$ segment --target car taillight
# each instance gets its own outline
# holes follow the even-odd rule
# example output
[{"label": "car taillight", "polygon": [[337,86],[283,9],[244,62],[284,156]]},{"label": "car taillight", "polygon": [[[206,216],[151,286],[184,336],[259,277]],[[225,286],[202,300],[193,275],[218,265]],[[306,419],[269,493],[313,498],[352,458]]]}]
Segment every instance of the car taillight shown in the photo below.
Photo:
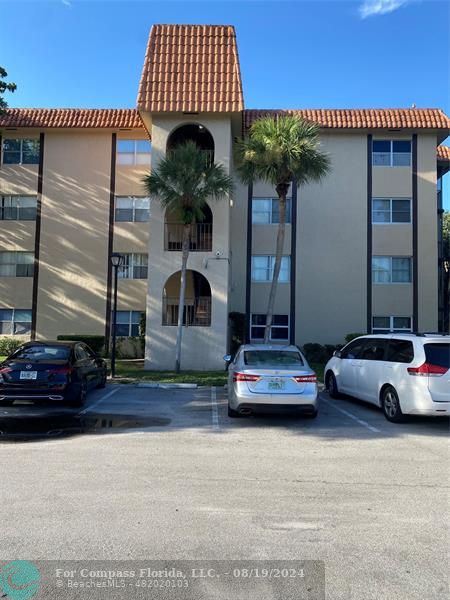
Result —
[{"label": "car taillight", "polygon": [[314,373],[314,375],[310,375],[294,376],[293,379],[298,383],[316,383],[317,381],[317,377]]},{"label": "car taillight", "polygon": [[49,369],[47,372],[48,374],[69,375],[73,373],[73,368],[71,367],[65,366],[65,367]]},{"label": "car taillight", "polygon": [[233,376],[233,381],[236,382],[244,381],[249,382],[256,382],[260,380],[261,378],[260,376],[252,374],[243,373],[235,372]]},{"label": "car taillight", "polygon": [[438,365],[434,365],[426,362],[418,367],[411,367],[407,369],[409,374],[415,376],[435,376],[435,377],[444,375],[448,369]]}]

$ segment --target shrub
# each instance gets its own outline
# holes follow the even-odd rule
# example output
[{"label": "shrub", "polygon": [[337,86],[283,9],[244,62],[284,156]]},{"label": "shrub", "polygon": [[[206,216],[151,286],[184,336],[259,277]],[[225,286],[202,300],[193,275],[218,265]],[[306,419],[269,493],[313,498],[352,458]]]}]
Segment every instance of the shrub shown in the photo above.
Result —
[{"label": "shrub", "polygon": [[96,353],[101,354],[104,349],[105,343],[105,336],[99,335],[94,335],[84,334],[78,335],[72,334],[74,335],[58,335],[56,340],[65,341],[77,341],[85,343]]},{"label": "shrub", "polygon": [[139,338],[140,340],[142,353],[146,352],[145,351],[145,345],[146,323],[146,314],[144,311],[141,315],[139,326]]},{"label": "shrub", "polygon": [[140,337],[135,337],[121,336],[116,338],[116,357],[119,359],[139,359],[143,358],[144,354],[142,343]]},{"label": "shrub", "polygon": [[9,356],[13,352],[21,345],[24,343],[25,339],[19,339],[12,337],[0,337],[0,355],[5,356]]},{"label": "shrub", "polygon": [[350,333],[345,336],[345,342],[348,343],[352,341],[352,340],[366,334],[360,333]]},{"label": "shrub", "polygon": [[308,343],[303,345],[303,352],[308,362],[317,363],[326,363],[332,356],[335,351],[341,349],[342,345],[337,345],[327,344],[323,345],[316,343]]},{"label": "shrub", "polygon": [[229,312],[230,332],[230,352],[234,357],[240,345],[244,344],[245,338],[246,318],[244,313],[236,312]]}]

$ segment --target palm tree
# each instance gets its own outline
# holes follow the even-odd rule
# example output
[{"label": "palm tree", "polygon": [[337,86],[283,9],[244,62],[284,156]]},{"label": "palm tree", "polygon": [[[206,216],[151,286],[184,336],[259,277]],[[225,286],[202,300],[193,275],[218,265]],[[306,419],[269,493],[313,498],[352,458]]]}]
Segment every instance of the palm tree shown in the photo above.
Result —
[{"label": "palm tree", "polygon": [[182,259],[177,328],[175,368],[176,373],[180,372],[181,356],[181,347],[185,298],[187,265],[189,254],[192,225],[204,218],[203,211],[208,199],[220,200],[230,194],[233,188],[232,180],[227,174],[223,166],[210,162],[204,151],[200,150],[194,141],[188,141],[168,151],[165,158],[160,161],[156,169],[144,178],[144,184],[149,195],[159,200],[163,209],[174,212],[178,215],[183,226],[182,243]]},{"label": "palm tree", "polygon": [[286,200],[290,185],[299,185],[322,179],[329,172],[330,164],[328,156],[319,150],[319,128],[316,124],[308,122],[295,115],[283,115],[279,116],[265,116],[255,121],[251,126],[248,137],[239,144],[237,152],[238,172],[243,183],[248,184],[261,180],[275,187],[279,203],[279,222],[277,234],[275,262],[267,309],[264,343],[269,343],[276,294],[284,247],[286,216]]}]

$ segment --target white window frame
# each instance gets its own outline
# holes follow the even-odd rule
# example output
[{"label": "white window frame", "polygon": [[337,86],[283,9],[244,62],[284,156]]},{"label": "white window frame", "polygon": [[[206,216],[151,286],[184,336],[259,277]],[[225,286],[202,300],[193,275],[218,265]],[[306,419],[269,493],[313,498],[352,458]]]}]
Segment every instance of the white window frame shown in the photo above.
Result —
[{"label": "white window frame", "polygon": [[[393,316],[381,315],[373,315],[372,320],[372,332],[373,334],[385,332],[394,333],[399,333],[406,332],[404,333],[412,332],[412,316],[401,316],[397,315]],[[409,328],[394,328],[394,319],[398,319],[396,318],[409,319],[410,324]],[[381,327],[374,327],[373,324],[375,318],[382,318],[389,319],[389,328]]]},{"label": "white window frame", "polygon": [[[148,222],[150,218],[150,198],[147,196],[115,196],[115,210],[114,217],[116,223],[126,223],[133,222],[135,223]],[[126,200],[130,200],[132,203],[132,220],[117,220],[116,216],[118,210],[122,210],[118,207],[118,201],[123,199]],[[136,220],[135,216],[136,214],[136,210],[147,210],[145,209],[136,209],[136,200],[142,201],[143,200],[148,200],[148,218],[144,221],[140,220]],[[129,210],[131,209],[121,209],[123,210]]]},{"label": "white window frame", "polygon": [[[284,343],[289,342],[290,336],[290,314],[285,314],[281,315],[277,314],[272,317],[279,316],[288,317],[288,325],[275,325],[272,323],[270,330],[270,341],[277,343]],[[250,318],[250,340],[257,342],[264,339],[264,333],[262,338],[258,338],[252,337],[252,329],[255,327],[259,327],[265,329],[265,325],[253,325],[253,316],[267,316],[262,313],[251,313]],[[283,329],[287,329],[287,337],[282,339],[272,337],[272,328]]]},{"label": "white window frame", "polygon": [[[132,329],[133,325],[138,325],[138,329],[139,327],[142,316],[142,314],[146,311],[142,310],[117,310],[117,317],[120,313],[124,314],[127,313],[128,317],[127,323],[120,323],[116,321],[116,335],[120,337],[132,337],[134,338],[139,337],[139,333],[135,336],[132,335]],[[128,325],[128,332],[127,336],[123,336],[117,333],[117,326]],[[133,313],[139,313],[139,319],[137,323],[133,322],[132,317]]]},{"label": "white window frame", "polygon": [[[120,279],[147,280],[148,274],[148,253],[122,253],[123,257],[128,257],[128,263],[118,269],[118,278]],[[134,277],[134,269],[140,267],[147,267],[147,277]],[[147,259],[146,265],[139,264],[137,257],[141,257],[145,256]],[[124,270],[126,267],[126,271]]]},{"label": "white window frame", "polygon": [[[137,138],[117,138],[116,155],[116,162],[118,166],[125,167],[148,167],[151,162],[151,141],[147,139]],[[133,152],[119,152],[119,146],[120,142],[128,142],[133,143]],[[139,142],[147,142],[150,146],[150,150],[147,152],[137,152],[137,146]],[[124,163],[120,161],[120,155],[130,155],[130,153],[133,157],[132,163]],[[148,161],[144,162],[137,162],[137,155],[144,155],[148,156]]]},{"label": "white window frame", "polygon": [[[372,139],[372,167],[378,167],[397,168],[402,167],[407,168],[411,168],[412,164],[412,139],[380,139]],[[409,161],[409,165],[398,165],[394,164],[394,154],[396,154],[393,149],[394,142],[410,142],[410,153],[400,153],[403,154],[409,154],[410,159]],[[374,163],[374,156],[378,154],[388,154],[384,152],[377,152],[373,150],[373,142],[390,142],[390,149],[389,153],[390,157],[389,164],[387,165],[379,165]]]},{"label": "white window frame", "polygon": [[[2,161],[2,165],[7,166],[24,165],[35,165],[39,164],[40,144],[39,138],[24,138],[4,137],[2,143],[2,149],[1,147],[2,155],[1,157]],[[4,163],[5,143],[9,140],[15,141],[20,143],[20,149],[17,151],[10,151],[6,150],[7,153],[12,152],[20,152],[19,162],[8,163]],[[23,149],[24,141],[28,142],[30,141],[37,142],[38,146],[38,156],[36,162],[31,162],[23,163],[23,157],[24,151]]]},{"label": "white window frame", "polygon": [[[268,283],[272,282],[273,278],[273,273],[275,261],[275,255],[261,255],[252,255],[251,276],[251,281],[254,283]],[[267,258],[267,265],[265,268],[261,267],[258,267],[258,270],[266,270],[268,278],[264,279],[255,279],[254,276],[255,267],[254,266],[254,258]],[[283,255],[282,259],[286,259],[288,263],[287,272],[288,276],[286,280],[278,278],[278,283],[283,284],[290,283],[290,265],[291,267],[290,259],[291,259],[290,255]],[[281,268],[280,273],[281,275]]]},{"label": "white window frame", "polygon": [[[0,270],[4,266],[14,267],[15,275],[2,275],[0,272],[0,278],[6,277],[13,278],[32,278],[34,275],[34,267],[35,257],[33,252],[19,251],[13,251],[8,250],[4,251],[0,251],[0,255],[9,254],[11,255],[11,262],[0,262]],[[30,265],[32,271],[30,275],[17,275],[17,265]],[[20,256],[24,257],[25,254],[32,258],[32,260],[22,262],[18,260],[19,255]]]},{"label": "white window frame", "polygon": [[[279,198],[273,197],[252,197],[252,224],[258,226],[258,225],[279,224],[279,221],[273,221],[273,206],[274,202],[279,202]],[[269,219],[267,222],[260,222],[254,220],[254,216],[255,212],[263,213],[266,211],[255,211],[255,202],[267,201],[270,202],[270,206]],[[287,204],[286,209],[286,224],[291,224],[291,208],[292,204],[291,197],[287,197],[286,200]]]},{"label": "white window frame", "polygon": [[[18,221],[22,220],[29,221],[36,221],[36,216],[32,219],[24,219],[20,215],[21,208],[26,209],[31,207],[20,207],[20,200],[34,200],[34,207],[37,212],[37,196],[29,195],[0,195],[0,221]],[[9,219],[4,219],[4,211],[9,209],[16,209],[16,217]],[[9,200],[12,205],[9,207],[5,206],[5,201]],[[13,202],[15,202],[17,206],[13,206]]]},{"label": "white window frame", "polygon": [[[387,198],[385,197],[372,197],[372,225],[410,225],[412,222],[412,199],[407,197],[402,198],[400,197]],[[393,211],[393,201],[397,201],[395,200],[409,201],[409,221],[405,221],[401,222],[398,221],[394,222],[392,221]],[[378,221],[374,221],[374,212],[384,212],[378,210],[378,211],[374,209],[374,201],[389,201],[389,214],[390,220],[385,222]]]},{"label": "white window frame", "polygon": [[[11,333],[1,333],[0,335],[9,335],[13,336],[20,335],[28,335],[31,333],[32,317],[32,309],[4,308],[0,310],[7,310],[12,312],[12,316],[11,320],[6,321],[2,320],[0,323],[10,323],[10,329]],[[30,312],[30,321],[15,320],[16,311],[25,311]],[[29,331],[24,333],[15,333],[15,323],[29,323]]]}]

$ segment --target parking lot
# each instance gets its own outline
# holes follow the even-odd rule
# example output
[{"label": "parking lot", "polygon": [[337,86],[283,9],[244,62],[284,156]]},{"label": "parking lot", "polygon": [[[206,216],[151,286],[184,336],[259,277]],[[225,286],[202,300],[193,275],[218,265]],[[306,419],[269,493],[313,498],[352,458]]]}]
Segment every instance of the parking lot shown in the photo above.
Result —
[{"label": "parking lot", "polygon": [[56,559],[320,559],[325,562],[327,599],[422,600],[448,598],[448,510],[449,504],[448,419],[412,419],[400,426],[387,422],[379,410],[352,399],[332,400],[322,391],[318,419],[268,417],[229,419],[226,410],[226,391],[218,388],[178,389],[155,389],[110,385],[91,394],[83,411],[21,405],[0,409],[0,450],[2,458],[1,558]]}]

